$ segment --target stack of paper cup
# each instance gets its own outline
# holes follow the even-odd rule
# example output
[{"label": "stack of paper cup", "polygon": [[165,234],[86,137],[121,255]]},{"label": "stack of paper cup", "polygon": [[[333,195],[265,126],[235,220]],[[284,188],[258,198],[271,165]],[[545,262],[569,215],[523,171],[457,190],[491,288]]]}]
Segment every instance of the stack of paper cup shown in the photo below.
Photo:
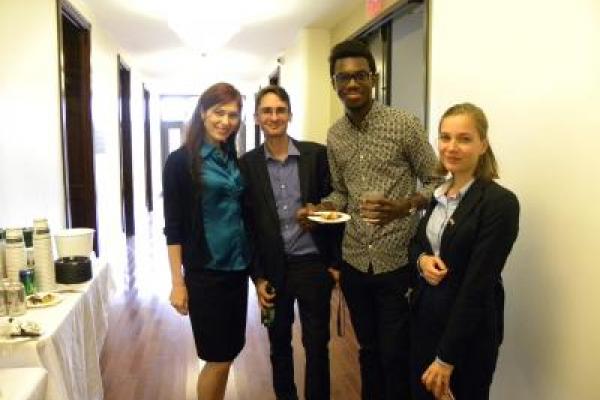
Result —
[{"label": "stack of paper cup", "polygon": [[6,245],[5,236],[5,230],[0,228],[0,279],[4,278],[6,276],[5,257],[5,243]]},{"label": "stack of paper cup", "polygon": [[35,267],[35,272],[36,284],[38,291],[43,292],[51,291],[56,289],[56,285],[54,261],[51,238],[47,220],[45,219],[35,219],[34,222],[33,243]]},{"label": "stack of paper cup", "polygon": [[27,266],[27,262],[23,238],[22,229],[16,228],[6,230],[6,246],[5,251],[6,271],[7,277],[14,282],[19,282],[19,270]]}]

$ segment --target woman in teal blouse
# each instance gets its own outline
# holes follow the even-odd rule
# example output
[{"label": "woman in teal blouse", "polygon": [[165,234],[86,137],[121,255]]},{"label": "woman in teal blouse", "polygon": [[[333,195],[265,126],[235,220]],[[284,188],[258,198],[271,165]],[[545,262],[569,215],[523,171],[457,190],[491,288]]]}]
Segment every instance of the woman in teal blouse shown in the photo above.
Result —
[{"label": "woman in teal blouse", "polygon": [[223,399],[231,363],[243,347],[245,339],[249,254],[242,209],[243,182],[238,169],[234,138],[240,124],[241,95],[231,84],[217,83],[206,90],[201,96],[192,117],[184,146],[169,155],[164,168],[163,182],[165,229],[172,280],[171,303],[178,312],[184,315],[189,314],[198,356],[206,362],[198,377],[197,387],[198,399],[206,400]]}]

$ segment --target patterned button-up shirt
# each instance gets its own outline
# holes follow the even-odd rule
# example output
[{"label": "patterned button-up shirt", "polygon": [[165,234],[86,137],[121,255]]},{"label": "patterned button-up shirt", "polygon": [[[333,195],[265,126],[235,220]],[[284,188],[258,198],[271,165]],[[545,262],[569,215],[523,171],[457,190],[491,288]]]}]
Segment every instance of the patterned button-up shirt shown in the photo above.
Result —
[{"label": "patterned button-up shirt", "polygon": [[408,113],[374,102],[371,109],[359,126],[355,126],[347,116],[342,117],[329,129],[327,141],[328,155],[330,165],[333,191],[324,201],[331,201],[338,210],[345,210],[353,218],[347,223],[342,247],[344,260],[362,272],[367,272],[370,265],[374,274],[392,271],[408,263],[407,248],[416,226],[417,215],[407,217],[395,220],[383,226],[378,226],[366,223],[359,215],[359,206],[361,194],[371,191],[383,192],[385,197],[391,199],[400,199],[415,193],[417,189],[417,179],[421,184],[420,193],[429,199],[434,189],[442,180],[435,172],[436,156],[418,119]]}]

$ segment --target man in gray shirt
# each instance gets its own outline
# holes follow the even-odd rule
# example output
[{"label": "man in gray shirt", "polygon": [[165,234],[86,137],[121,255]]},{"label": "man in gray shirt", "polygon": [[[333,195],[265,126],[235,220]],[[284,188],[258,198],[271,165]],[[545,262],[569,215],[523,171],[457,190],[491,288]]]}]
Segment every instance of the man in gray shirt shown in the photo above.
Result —
[{"label": "man in gray shirt", "polygon": [[[340,271],[339,280],[349,308],[351,319],[360,347],[359,357],[362,383],[362,400],[401,400],[410,398],[408,360],[409,356],[408,303],[411,269],[408,265],[407,249],[416,225],[415,211],[425,207],[434,188],[441,181],[435,174],[436,156],[417,118],[405,112],[388,107],[373,100],[372,91],[377,78],[374,59],[367,46],[359,41],[353,40],[340,43],[332,49],[329,60],[332,84],[345,108],[345,114],[329,129],[327,143],[333,191],[320,205],[324,208],[332,208],[349,213],[352,218],[346,225],[342,248],[343,260]],[[422,189],[417,191],[417,180],[422,183]],[[304,209],[299,214],[303,216],[310,210]]]},{"label": "man in gray shirt", "polygon": [[[296,219],[296,211],[308,203],[317,203],[331,192],[326,150],[324,146],[316,143],[295,141],[286,134],[291,115],[289,96],[282,87],[268,85],[257,94],[255,117],[265,136],[265,144],[244,155],[240,161],[240,169],[245,179],[248,205],[247,215],[255,256],[251,264],[251,274],[256,286],[258,299],[263,310],[274,308],[275,316],[268,329],[270,341],[274,391],[278,400],[298,400],[293,371],[293,354],[291,344],[295,302],[297,301],[302,330],[302,340],[306,355],[305,398],[309,400],[330,400],[329,356],[328,352],[331,291],[334,281],[329,268],[339,266],[341,230],[327,226],[320,226],[309,232],[303,230]],[[266,289],[270,286],[276,291],[273,295]]]}]

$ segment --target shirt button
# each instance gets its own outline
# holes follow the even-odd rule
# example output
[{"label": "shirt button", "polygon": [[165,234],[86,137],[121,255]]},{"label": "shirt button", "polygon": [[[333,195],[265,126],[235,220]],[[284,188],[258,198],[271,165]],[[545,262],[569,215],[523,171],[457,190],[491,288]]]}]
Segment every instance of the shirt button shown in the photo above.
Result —
[{"label": "shirt button", "polygon": [[287,205],[284,205],[283,208],[283,210],[287,210],[288,206],[287,208]]},{"label": "shirt button", "polygon": [[286,187],[285,183],[284,185],[283,183],[281,186],[281,189],[285,189]]},{"label": "shirt button", "polygon": [[369,244],[368,247],[370,249],[372,249],[373,245],[371,244]]}]

